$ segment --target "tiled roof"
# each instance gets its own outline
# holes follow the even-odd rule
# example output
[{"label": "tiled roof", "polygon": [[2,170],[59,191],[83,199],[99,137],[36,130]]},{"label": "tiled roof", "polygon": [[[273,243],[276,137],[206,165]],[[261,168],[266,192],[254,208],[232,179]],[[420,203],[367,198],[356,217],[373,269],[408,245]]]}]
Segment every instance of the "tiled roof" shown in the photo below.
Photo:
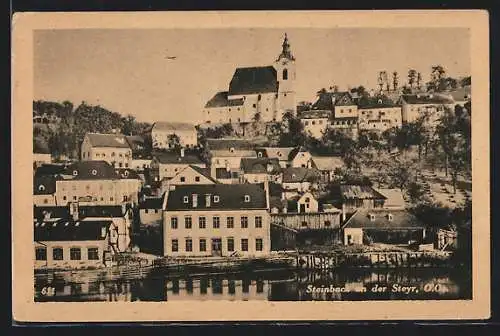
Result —
[{"label": "tiled roof", "polygon": [[139,208],[142,209],[162,209],[164,199],[164,195],[161,197],[147,198],[143,201],[139,203]]},{"label": "tiled roof", "polygon": [[309,181],[309,179],[315,179],[320,176],[319,171],[315,169],[299,167],[295,168],[289,167],[283,170],[283,183],[296,183]]},{"label": "tiled roof", "polygon": [[228,151],[232,148],[235,150],[254,150],[256,146],[255,144],[245,139],[229,139],[207,139],[207,146],[209,150],[228,150]]},{"label": "tiled roof", "polygon": [[391,102],[386,99],[385,101],[373,99],[368,100],[370,101],[360,101],[358,104],[358,109],[374,109],[393,108],[398,107],[397,105]]},{"label": "tiled roof", "polygon": [[317,169],[325,171],[326,170],[333,170],[337,167],[340,167],[344,165],[344,163],[343,159],[339,156],[312,156],[312,159]]},{"label": "tiled roof", "polygon": [[34,189],[33,191],[34,195],[45,195],[54,194],[56,191],[56,180],[57,178],[53,176],[35,176],[34,181]]},{"label": "tiled roof", "polygon": [[152,129],[156,131],[196,131],[195,127],[193,124],[182,122],[166,122],[158,121],[160,122],[155,122]]},{"label": "tiled roof", "polygon": [[[167,211],[182,210],[187,210],[194,211],[195,209],[202,210],[241,210],[266,209],[266,194],[263,184],[215,184],[211,185],[188,185],[176,186],[175,189],[168,192],[167,206]],[[193,209],[193,194],[197,194],[197,207]],[[210,206],[207,208],[206,199],[207,194],[211,195],[211,199]],[[215,202],[214,196],[219,196],[219,201]],[[245,196],[249,196],[249,201],[245,203]],[[188,202],[184,204],[184,197],[187,197]]]},{"label": "tiled roof", "polygon": [[332,115],[332,111],[330,110],[311,110],[309,111],[304,111],[300,113],[300,119],[327,119],[331,117]]},{"label": "tiled roof", "polygon": [[350,93],[346,92],[325,92],[327,93],[320,94],[317,101],[313,104],[312,108],[315,110],[328,110],[332,111],[335,106],[347,106],[354,105]]},{"label": "tiled roof", "polygon": [[62,173],[65,171],[66,167],[65,165],[53,164],[42,164],[41,166],[37,168],[35,172],[35,176],[44,176],[57,175]]},{"label": "tiled roof", "polygon": [[240,167],[244,173],[256,174],[257,173],[265,173],[274,174],[280,172],[281,170],[278,159],[274,158],[242,158],[241,160]]},{"label": "tiled roof", "polygon": [[405,202],[402,191],[399,189],[383,189],[380,188],[376,189],[379,193],[386,197],[386,199],[384,203],[384,207],[387,208],[404,208],[405,206]]},{"label": "tiled roof", "polygon": [[219,92],[216,94],[206,103],[205,108],[221,107],[232,106],[241,106],[244,104],[244,100],[242,98],[236,99],[228,100],[228,92],[226,91],[222,91],[224,92]]},{"label": "tiled roof", "polygon": [[272,66],[267,66],[263,67],[254,67],[236,68],[229,86],[229,95],[238,95],[262,93],[277,92],[278,90],[278,82],[275,68]]},{"label": "tiled roof", "polygon": [[296,148],[294,147],[261,147],[256,149],[257,154],[258,153],[262,153],[262,157],[272,158],[276,158],[280,161],[288,161],[289,156],[291,151],[292,151]]},{"label": "tiled roof", "polygon": [[57,221],[41,222],[35,222],[34,227],[34,241],[88,241],[103,240],[107,237],[105,235],[103,238],[102,231],[104,227],[106,234],[112,221],[108,220],[93,220],[77,221],[75,222],[71,220],[62,219]]},{"label": "tiled roof", "polygon": [[[80,205],[78,208],[79,212],[79,216],[82,218],[87,217],[108,217],[119,218],[125,216],[124,208],[120,205],[112,205],[84,206]],[[70,218],[70,211],[69,206],[34,206],[34,218],[43,218],[45,213],[49,212],[51,218]]]},{"label": "tiled roof", "polygon": [[86,136],[89,140],[91,145],[94,147],[104,147],[125,148],[130,148],[130,146],[125,135],[119,134],[107,134],[91,133],[87,133]]},{"label": "tiled roof", "polygon": [[414,94],[412,95],[402,95],[401,99],[408,104],[453,104],[454,102],[451,98],[436,94],[425,94],[419,95]]},{"label": "tiled roof", "polygon": [[380,193],[370,186],[366,185],[340,185],[340,194],[343,199],[386,199],[386,197]]},{"label": "tiled roof", "polygon": [[108,179],[115,179],[119,178],[113,166],[111,166],[108,162],[104,161],[96,161],[82,161],[74,163],[68,166],[65,170],[63,174],[73,176],[74,179],[81,180]]},{"label": "tiled roof", "polygon": [[203,162],[199,156],[191,153],[187,153],[182,157],[180,153],[172,151],[167,151],[169,152],[165,152],[154,154],[154,158],[161,164],[202,164]]},{"label": "tiled roof", "polygon": [[296,147],[289,152],[288,156],[288,160],[291,161],[298,155],[296,154],[302,153],[300,152],[305,153],[309,151],[305,148],[301,146],[298,147]]},{"label": "tiled roof", "polygon": [[[405,210],[374,209],[360,209],[348,220],[344,227],[345,228],[379,229],[384,230],[407,228],[423,228],[426,226],[414,216]],[[374,220],[370,219],[370,215],[374,215]],[[389,219],[389,214],[392,215],[392,220]]]}]

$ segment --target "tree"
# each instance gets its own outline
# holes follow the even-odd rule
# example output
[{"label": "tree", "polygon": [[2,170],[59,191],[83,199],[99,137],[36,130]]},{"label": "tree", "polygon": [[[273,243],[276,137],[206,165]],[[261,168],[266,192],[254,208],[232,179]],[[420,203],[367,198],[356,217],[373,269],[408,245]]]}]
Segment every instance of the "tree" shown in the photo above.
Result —
[{"label": "tree", "polygon": [[306,137],[304,131],[304,127],[300,120],[294,116],[291,112],[286,112],[283,117],[283,122],[284,128],[280,129],[279,146],[290,147],[301,145],[304,145]]},{"label": "tree", "polygon": [[392,75],[393,75],[392,83],[393,85],[393,89],[395,92],[398,88],[399,80],[398,72],[396,71],[394,71]]},{"label": "tree", "polygon": [[416,162],[412,159],[408,159],[401,157],[394,157],[389,163],[389,165],[386,169],[389,180],[391,187],[397,187],[402,191],[407,188],[409,184],[415,180],[416,172]]},{"label": "tree", "polygon": [[415,82],[417,77],[417,71],[413,69],[410,69],[408,72],[408,84],[409,84],[411,89],[415,88],[414,87]]},{"label": "tree", "polygon": [[136,118],[131,115],[127,115],[126,117],[122,118],[123,125],[121,129],[121,133],[125,135],[134,135],[134,131],[135,119]]},{"label": "tree", "polygon": [[168,148],[173,149],[180,149],[181,147],[180,140],[179,136],[174,133],[175,134],[169,134],[167,138],[168,146]]},{"label": "tree", "polygon": [[419,90],[421,90],[422,77],[420,72],[418,72],[417,75],[416,81],[416,85]]}]

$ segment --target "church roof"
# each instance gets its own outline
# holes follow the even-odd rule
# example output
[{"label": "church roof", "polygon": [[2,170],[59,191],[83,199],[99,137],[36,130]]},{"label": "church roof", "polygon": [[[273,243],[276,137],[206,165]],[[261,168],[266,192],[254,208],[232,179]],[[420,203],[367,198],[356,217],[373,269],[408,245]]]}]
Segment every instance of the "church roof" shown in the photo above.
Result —
[{"label": "church roof", "polygon": [[206,103],[205,108],[221,107],[232,106],[242,106],[244,102],[242,98],[240,99],[233,99],[229,100],[228,97],[228,92],[226,91],[222,91],[217,93]]},{"label": "church roof", "polygon": [[229,86],[229,95],[237,95],[252,94],[276,92],[278,91],[278,84],[276,71],[273,66],[264,66],[260,67],[252,67],[236,68]]}]

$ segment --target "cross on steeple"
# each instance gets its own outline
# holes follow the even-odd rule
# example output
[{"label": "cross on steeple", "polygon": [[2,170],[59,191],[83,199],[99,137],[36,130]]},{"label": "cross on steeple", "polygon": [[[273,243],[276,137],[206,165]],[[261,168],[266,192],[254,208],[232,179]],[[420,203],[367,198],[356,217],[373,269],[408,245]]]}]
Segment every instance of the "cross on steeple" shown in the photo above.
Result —
[{"label": "cross on steeple", "polygon": [[285,33],[284,39],[282,45],[282,51],[280,55],[278,57],[277,61],[281,60],[282,58],[286,58],[290,60],[294,61],[295,59],[291,52],[290,47],[290,45],[288,41],[287,33]]}]

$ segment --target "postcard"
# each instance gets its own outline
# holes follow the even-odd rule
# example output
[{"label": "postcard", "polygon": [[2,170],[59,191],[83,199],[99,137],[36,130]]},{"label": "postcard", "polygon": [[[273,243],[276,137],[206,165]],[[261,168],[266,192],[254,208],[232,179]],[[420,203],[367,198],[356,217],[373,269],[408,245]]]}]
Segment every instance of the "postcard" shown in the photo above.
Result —
[{"label": "postcard", "polygon": [[488,319],[490,314],[489,51],[488,13],[484,11],[421,10],[410,11],[291,11],[16,13],[13,18],[13,48],[12,175],[13,317],[16,322],[93,322],[431,320]]}]

